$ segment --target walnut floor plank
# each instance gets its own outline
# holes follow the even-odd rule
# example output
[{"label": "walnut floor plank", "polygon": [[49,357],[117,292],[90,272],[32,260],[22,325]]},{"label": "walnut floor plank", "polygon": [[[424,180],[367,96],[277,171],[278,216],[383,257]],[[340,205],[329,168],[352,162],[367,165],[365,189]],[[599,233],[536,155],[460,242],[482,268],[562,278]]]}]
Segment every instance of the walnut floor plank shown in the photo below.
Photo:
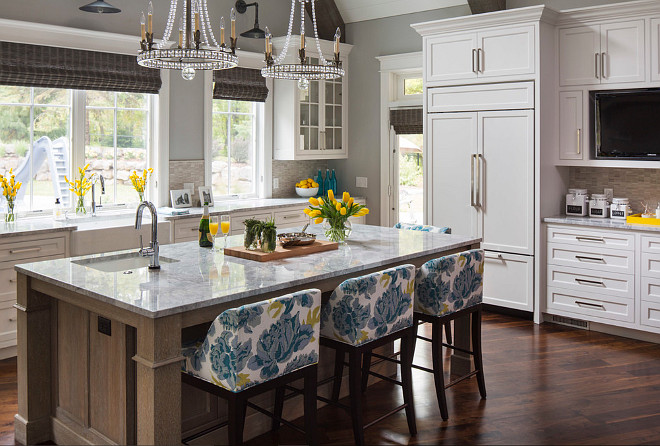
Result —
[{"label": "walnut floor plank", "polygon": [[[413,372],[418,433],[414,439],[408,436],[405,415],[395,415],[365,431],[367,444],[421,444],[462,443],[497,444],[660,444],[660,345],[549,324],[535,326],[532,322],[490,313],[484,315],[483,339],[484,361],[488,399],[481,401],[475,380],[461,383],[447,391],[450,420],[442,422],[438,409],[431,375],[418,371]],[[13,416],[16,411],[16,359],[0,361],[0,444],[13,444]],[[319,428],[322,444],[351,444],[353,439],[348,414],[327,406],[319,411]],[[366,421],[372,420],[388,408],[401,404],[401,390],[385,382],[371,387],[364,400]],[[278,434],[267,434],[250,441],[249,445],[278,444],[303,444],[303,437],[287,428],[283,428]],[[429,345],[418,341],[415,363],[429,365],[431,359]],[[303,404],[295,397],[286,404]],[[450,364],[446,355],[446,368]]]}]

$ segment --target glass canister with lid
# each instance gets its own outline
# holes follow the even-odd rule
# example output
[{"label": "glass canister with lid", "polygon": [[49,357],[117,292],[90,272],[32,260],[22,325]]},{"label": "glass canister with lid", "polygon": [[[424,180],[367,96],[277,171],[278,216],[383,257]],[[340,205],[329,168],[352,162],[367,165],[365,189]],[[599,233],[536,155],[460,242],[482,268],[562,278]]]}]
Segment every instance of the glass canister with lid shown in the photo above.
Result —
[{"label": "glass canister with lid", "polygon": [[599,218],[608,218],[610,214],[610,205],[607,199],[607,195],[603,194],[592,194],[589,203],[589,216]]},{"label": "glass canister with lid", "polygon": [[587,214],[588,196],[587,189],[569,189],[566,198],[566,215],[573,216],[586,216]]},{"label": "glass canister with lid", "polygon": [[612,203],[610,207],[610,217],[614,219],[626,219],[632,212],[630,207],[628,198],[613,198]]}]

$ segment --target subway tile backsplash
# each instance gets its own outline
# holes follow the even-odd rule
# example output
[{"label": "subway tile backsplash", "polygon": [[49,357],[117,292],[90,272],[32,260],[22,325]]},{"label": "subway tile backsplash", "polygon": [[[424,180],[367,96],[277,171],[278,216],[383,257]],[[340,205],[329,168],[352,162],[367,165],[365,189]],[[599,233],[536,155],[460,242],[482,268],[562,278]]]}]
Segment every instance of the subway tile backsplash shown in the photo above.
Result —
[{"label": "subway tile backsplash", "polygon": [[325,170],[329,167],[326,160],[283,161],[277,160],[273,160],[272,165],[272,179],[277,178],[279,183],[278,189],[273,189],[272,194],[272,198],[279,198],[296,197],[295,184],[304,178],[311,178],[316,179],[318,170],[321,169],[325,177]]},{"label": "subway tile backsplash", "polygon": [[637,213],[643,211],[642,202],[650,204],[651,209],[655,209],[660,201],[660,169],[607,168],[569,167],[569,188],[587,188],[589,194],[596,193],[603,193],[603,188],[612,188],[614,192],[614,197],[629,198],[633,212]]}]

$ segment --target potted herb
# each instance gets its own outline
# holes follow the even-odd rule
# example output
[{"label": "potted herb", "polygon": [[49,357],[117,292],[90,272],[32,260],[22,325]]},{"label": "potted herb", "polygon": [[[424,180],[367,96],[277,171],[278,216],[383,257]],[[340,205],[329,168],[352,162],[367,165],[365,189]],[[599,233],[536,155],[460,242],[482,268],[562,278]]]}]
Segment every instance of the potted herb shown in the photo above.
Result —
[{"label": "potted herb", "polygon": [[273,220],[272,219],[265,222],[261,224],[261,236],[260,238],[261,248],[263,252],[274,252],[276,248],[277,234],[277,229]]},{"label": "potted herb", "polygon": [[249,250],[256,250],[258,247],[258,243],[261,233],[261,227],[263,223],[259,220],[251,218],[253,219],[246,219],[244,222],[245,227],[244,238],[244,247]]}]

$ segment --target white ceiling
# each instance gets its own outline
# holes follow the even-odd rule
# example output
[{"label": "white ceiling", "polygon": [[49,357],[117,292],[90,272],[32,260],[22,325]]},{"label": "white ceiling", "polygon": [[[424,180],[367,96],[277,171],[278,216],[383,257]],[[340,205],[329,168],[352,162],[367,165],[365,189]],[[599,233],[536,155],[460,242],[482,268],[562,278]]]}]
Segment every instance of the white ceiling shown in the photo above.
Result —
[{"label": "white ceiling", "polygon": [[467,4],[467,0],[334,0],[345,23],[349,23],[419,12]]}]

